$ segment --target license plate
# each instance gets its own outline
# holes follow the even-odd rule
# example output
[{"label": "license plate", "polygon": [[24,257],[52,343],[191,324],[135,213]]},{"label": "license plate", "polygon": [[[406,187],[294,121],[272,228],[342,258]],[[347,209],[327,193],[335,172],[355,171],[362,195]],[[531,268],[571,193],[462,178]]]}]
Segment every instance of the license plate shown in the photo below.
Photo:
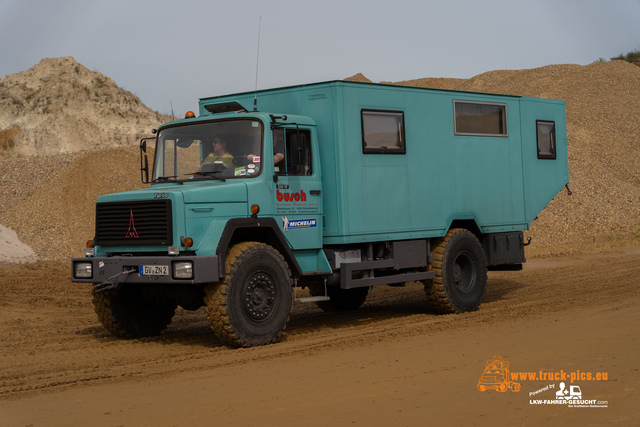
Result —
[{"label": "license plate", "polygon": [[140,275],[168,275],[169,273],[168,269],[169,270],[167,265],[140,265]]}]

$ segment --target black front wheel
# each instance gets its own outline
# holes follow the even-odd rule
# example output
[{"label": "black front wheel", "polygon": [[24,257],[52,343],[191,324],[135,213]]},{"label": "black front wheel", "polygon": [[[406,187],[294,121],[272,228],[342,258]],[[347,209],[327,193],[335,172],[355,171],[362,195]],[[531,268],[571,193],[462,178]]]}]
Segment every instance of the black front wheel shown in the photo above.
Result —
[{"label": "black front wheel", "polygon": [[161,300],[144,298],[143,286],[125,285],[119,289],[107,291],[100,293],[93,292],[93,300],[94,308],[99,320],[107,330],[116,336],[124,338],[135,338],[158,335],[169,325],[177,307],[177,303],[171,299],[165,299]]},{"label": "black front wheel", "polygon": [[271,246],[257,242],[241,242],[227,251],[225,263],[226,275],[223,281],[207,286],[205,300],[210,324],[213,331],[226,344],[236,347],[249,347],[265,345],[275,342],[285,328],[289,318],[292,300],[292,290],[291,273],[282,255]]},{"label": "black front wheel", "polygon": [[476,310],[479,306],[485,291],[487,279],[487,271],[486,260],[483,248],[474,234],[464,229],[451,229],[444,238],[437,242],[432,251],[434,258],[433,268],[436,275],[434,279],[425,281],[425,291],[432,307],[437,311],[443,313],[459,313]]}]

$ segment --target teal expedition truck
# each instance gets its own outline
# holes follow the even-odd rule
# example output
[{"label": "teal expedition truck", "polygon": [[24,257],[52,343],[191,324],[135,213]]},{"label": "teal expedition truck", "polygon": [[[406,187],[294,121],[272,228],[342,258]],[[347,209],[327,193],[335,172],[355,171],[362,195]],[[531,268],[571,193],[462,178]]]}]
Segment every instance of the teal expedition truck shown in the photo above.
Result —
[{"label": "teal expedition truck", "polygon": [[[72,259],[72,281],[92,283],[95,309],[103,326],[117,337],[139,337],[160,334],[170,322],[177,306],[193,311],[205,305],[213,332],[229,346],[249,347],[274,343],[286,326],[293,301],[312,302],[326,310],[352,310],[361,306],[374,285],[400,286],[409,281],[421,281],[433,311],[457,314],[478,309],[485,291],[488,269],[521,269],[526,244],[522,233],[568,181],[565,104],[557,100],[336,81],[200,99],[198,113],[160,126],[154,137],[141,140],[141,175],[151,188],[101,196],[97,199],[95,234],[85,250],[85,257]],[[295,288],[308,288],[311,297],[295,298]],[[146,154],[150,144],[156,145],[152,168]]]}]

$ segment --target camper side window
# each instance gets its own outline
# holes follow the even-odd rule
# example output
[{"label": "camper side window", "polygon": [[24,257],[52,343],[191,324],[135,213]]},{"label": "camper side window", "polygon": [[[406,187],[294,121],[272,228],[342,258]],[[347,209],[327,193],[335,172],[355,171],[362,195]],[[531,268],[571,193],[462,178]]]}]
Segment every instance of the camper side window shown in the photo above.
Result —
[{"label": "camper side window", "polygon": [[495,136],[508,136],[507,130],[506,109],[506,105],[497,103],[473,102],[454,100],[454,123],[456,135]]},{"label": "camper side window", "polygon": [[551,121],[541,121],[536,121],[537,133],[537,145],[538,159],[556,159],[556,151],[555,128],[555,122]]},{"label": "camper side window", "polygon": [[394,154],[406,154],[404,127],[404,113],[395,111],[367,110],[361,110],[362,128],[363,153]]}]

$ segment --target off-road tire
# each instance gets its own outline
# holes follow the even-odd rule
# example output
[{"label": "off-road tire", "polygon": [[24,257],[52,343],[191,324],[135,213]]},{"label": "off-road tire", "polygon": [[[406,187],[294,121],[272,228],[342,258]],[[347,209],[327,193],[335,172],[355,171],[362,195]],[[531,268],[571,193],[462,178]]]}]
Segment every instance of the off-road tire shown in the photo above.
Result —
[{"label": "off-road tire", "polygon": [[431,306],[436,311],[442,313],[460,313],[477,310],[481,302],[485,291],[487,279],[487,271],[486,260],[483,248],[474,234],[465,229],[451,229],[445,237],[435,242],[432,251],[434,261],[432,266],[436,276],[432,279],[424,281],[425,291]]},{"label": "off-road tire", "polygon": [[148,301],[144,300],[141,287],[123,285],[120,289],[107,291],[100,293],[93,292],[93,300],[94,308],[100,322],[111,334],[123,338],[136,338],[159,335],[169,325],[177,307],[177,303],[169,299],[161,301]]},{"label": "off-road tire", "polygon": [[273,343],[279,338],[289,319],[292,301],[292,285],[290,269],[281,254],[271,246],[257,242],[242,242],[228,249],[225,258],[225,278],[220,282],[205,287],[205,303],[209,321],[214,334],[227,345],[235,347],[249,347],[265,345]]},{"label": "off-road tire", "polygon": [[[365,302],[369,289],[368,287],[348,289],[343,289],[333,286],[327,286],[327,295],[331,299],[328,301],[319,301],[314,303],[324,311],[328,312],[343,311],[349,311],[357,309]],[[313,283],[308,286],[309,292],[312,296],[325,296],[325,291],[324,284],[320,283]]]}]

